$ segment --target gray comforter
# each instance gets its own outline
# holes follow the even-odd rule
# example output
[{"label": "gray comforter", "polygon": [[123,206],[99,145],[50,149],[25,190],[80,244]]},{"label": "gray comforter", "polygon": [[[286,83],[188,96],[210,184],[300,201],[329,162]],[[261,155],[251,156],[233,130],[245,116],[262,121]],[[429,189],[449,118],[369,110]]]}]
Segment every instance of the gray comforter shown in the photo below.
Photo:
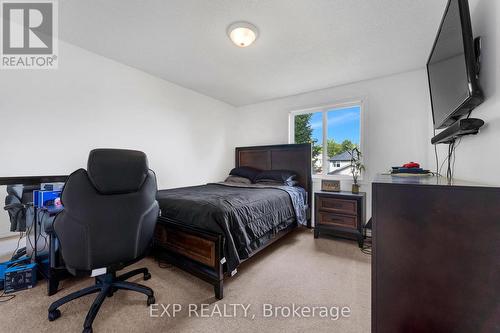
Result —
[{"label": "gray comforter", "polygon": [[224,235],[224,250],[229,272],[233,271],[243,260],[249,257],[251,253],[268,241],[271,235],[295,223],[306,224],[307,195],[305,190],[300,187],[237,184],[233,183],[216,183],[205,185],[165,190],[158,191],[157,199],[161,208],[162,216],[184,223]]}]

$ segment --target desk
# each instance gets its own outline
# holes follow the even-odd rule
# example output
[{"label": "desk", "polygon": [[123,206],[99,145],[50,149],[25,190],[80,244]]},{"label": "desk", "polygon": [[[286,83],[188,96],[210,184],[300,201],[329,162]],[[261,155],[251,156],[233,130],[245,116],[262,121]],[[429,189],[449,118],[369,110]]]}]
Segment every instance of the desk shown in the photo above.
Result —
[{"label": "desk", "polygon": [[[48,294],[51,295],[57,292],[58,281],[65,275],[67,275],[65,270],[59,264],[59,259],[55,252],[57,240],[53,232],[49,232],[49,244],[48,263],[46,262],[46,258],[41,258],[38,254],[38,242],[39,238],[38,234],[45,230],[39,230],[38,221],[38,209],[34,207],[34,216],[33,221],[35,221],[33,228],[34,239],[31,249],[34,253],[34,260],[37,264],[37,270],[39,275],[40,275],[48,280]],[[27,176],[5,177],[0,177],[0,185],[39,185],[42,183],[61,182],[65,182],[69,176],[65,175],[51,175],[49,176]],[[50,215],[58,212],[53,210],[48,212]],[[46,270],[43,269],[44,265],[46,266]],[[31,236],[27,234],[27,239]],[[27,251],[28,249],[28,240],[27,242]]]},{"label": "desk", "polygon": [[[59,281],[63,278],[68,275],[64,266],[60,263],[58,252],[58,241],[53,228],[53,222],[56,215],[63,210],[63,206],[34,207],[33,244],[31,241],[27,242],[26,251],[27,255],[32,257],[35,263],[37,263],[38,273],[48,280],[47,287],[47,293],[50,296],[56,293],[58,289]],[[41,249],[39,243],[42,236],[45,243]],[[26,236],[30,237],[31,235]]]},{"label": "desk", "polygon": [[65,175],[52,175],[50,176],[26,176],[4,177],[0,177],[0,185],[35,185],[43,183],[58,182],[65,182],[69,176]]}]

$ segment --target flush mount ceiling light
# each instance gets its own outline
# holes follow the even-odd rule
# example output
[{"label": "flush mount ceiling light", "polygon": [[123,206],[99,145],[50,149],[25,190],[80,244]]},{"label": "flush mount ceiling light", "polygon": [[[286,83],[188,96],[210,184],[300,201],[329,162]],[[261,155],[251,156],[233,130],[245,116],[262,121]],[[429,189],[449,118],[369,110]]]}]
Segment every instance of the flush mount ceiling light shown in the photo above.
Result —
[{"label": "flush mount ceiling light", "polygon": [[236,22],[228,26],[227,33],[232,42],[239,47],[243,48],[248,46],[252,44],[256,40],[258,36],[258,29],[254,25],[247,22]]}]

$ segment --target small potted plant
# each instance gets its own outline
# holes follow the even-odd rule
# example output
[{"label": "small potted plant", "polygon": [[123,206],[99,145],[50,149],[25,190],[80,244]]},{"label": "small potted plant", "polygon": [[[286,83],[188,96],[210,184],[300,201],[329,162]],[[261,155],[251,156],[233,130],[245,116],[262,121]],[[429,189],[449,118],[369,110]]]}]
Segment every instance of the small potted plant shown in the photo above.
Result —
[{"label": "small potted plant", "polygon": [[358,183],[358,179],[361,174],[365,169],[364,165],[361,162],[361,153],[357,147],[356,147],[349,151],[351,158],[350,164],[351,172],[353,179],[352,189],[352,193],[356,194],[360,193],[359,192],[360,185]]}]

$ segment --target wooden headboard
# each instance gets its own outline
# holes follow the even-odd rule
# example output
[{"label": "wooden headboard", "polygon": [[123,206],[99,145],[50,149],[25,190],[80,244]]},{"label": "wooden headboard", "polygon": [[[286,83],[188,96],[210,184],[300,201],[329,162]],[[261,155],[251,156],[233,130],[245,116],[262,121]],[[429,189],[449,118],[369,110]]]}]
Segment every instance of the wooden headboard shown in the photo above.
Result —
[{"label": "wooden headboard", "polygon": [[[297,173],[297,180],[302,187],[308,192],[308,202],[310,207],[312,200],[312,153],[310,144],[286,144],[282,145],[257,146],[247,147],[237,147],[235,150],[235,167],[246,166],[264,170],[289,170]],[[310,208],[308,214],[308,219],[310,219]]]}]

